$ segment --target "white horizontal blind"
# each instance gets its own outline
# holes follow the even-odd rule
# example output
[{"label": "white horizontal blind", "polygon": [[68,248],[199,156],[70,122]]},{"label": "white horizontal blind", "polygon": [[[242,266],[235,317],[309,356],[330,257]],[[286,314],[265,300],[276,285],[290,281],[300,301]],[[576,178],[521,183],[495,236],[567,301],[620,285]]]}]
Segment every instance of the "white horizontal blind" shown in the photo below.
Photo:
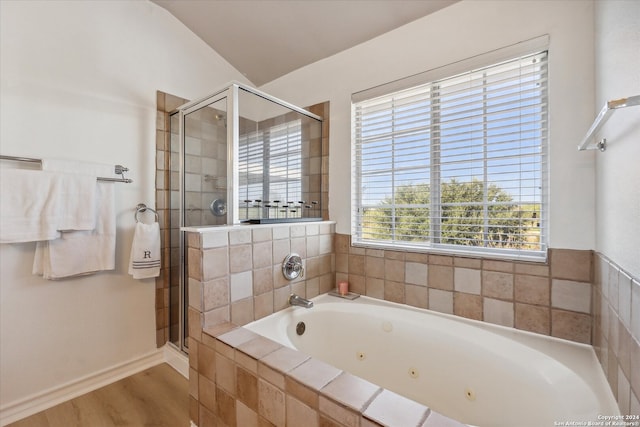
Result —
[{"label": "white horizontal blind", "polygon": [[269,175],[268,200],[273,201],[278,200],[283,204],[291,202],[295,204],[301,199],[302,181],[302,143],[301,120],[294,120],[283,124],[271,127],[269,131],[269,153],[267,157],[269,164]]},{"label": "white horizontal blind", "polygon": [[280,207],[290,201],[296,203],[301,199],[302,181],[301,171],[302,165],[302,139],[301,120],[294,120],[283,124],[273,126],[266,129],[244,133],[239,140],[239,183],[240,219],[247,219],[265,217],[267,211],[273,213],[269,208],[277,200]]},{"label": "white horizontal blind", "polygon": [[418,247],[467,252],[483,252],[515,256],[542,257],[546,251],[546,215],[547,75],[547,52],[540,52],[393,93],[354,103],[353,192],[352,238],[354,242],[386,246]]}]

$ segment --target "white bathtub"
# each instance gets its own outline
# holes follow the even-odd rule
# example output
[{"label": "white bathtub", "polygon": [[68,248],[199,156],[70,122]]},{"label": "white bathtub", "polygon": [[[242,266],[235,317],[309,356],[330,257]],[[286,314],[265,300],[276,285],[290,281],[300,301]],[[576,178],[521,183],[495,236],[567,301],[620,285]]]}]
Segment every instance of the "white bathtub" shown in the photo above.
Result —
[{"label": "white bathtub", "polygon": [[[509,426],[534,427],[565,425],[569,421],[587,424],[602,422],[604,416],[619,415],[619,411],[593,350],[590,346],[516,330],[365,297],[350,301],[327,295],[315,297],[313,309],[291,307],[245,326],[253,331],[425,405],[447,416],[468,424],[485,427]],[[304,321],[306,329],[303,335],[296,335],[296,324]]]}]

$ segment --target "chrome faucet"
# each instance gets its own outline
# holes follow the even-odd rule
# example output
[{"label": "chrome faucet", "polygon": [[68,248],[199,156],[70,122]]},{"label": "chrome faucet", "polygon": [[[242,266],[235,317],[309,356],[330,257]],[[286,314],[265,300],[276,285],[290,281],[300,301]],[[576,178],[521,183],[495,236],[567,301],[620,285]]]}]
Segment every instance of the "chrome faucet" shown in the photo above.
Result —
[{"label": "chrome faucet", "polygon": [[312,308],[313,306],[313,302],[304,298],[301,297],[295,294],[291,294],[289,298],[289,304],[293,306],[298,306],[306,308]]}]

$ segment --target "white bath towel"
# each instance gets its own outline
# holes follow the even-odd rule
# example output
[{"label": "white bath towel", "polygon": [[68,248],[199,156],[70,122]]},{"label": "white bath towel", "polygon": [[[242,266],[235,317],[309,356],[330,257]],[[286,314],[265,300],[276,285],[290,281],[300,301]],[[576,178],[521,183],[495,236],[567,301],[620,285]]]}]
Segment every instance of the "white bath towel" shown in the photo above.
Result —
[{"label": "white bath towel", "polygon": [[129,273],[136,279],[150,278],[159,276],[161,263],[160,252],[160,233],[159,224],[155,222],[151,224],[145,224],[141,222],[137,222],[135,228],[130,257]]},{"label": "white bath towel", "polygon": [[[36,254],[33,267],[33,274],[40,275],[47,279],[58,279],[80,275],[90,274],[95,272],[115,269],[116,228],[113,183],[98,181],[94,178],[95,196],[92,200],[94,211],[94,225],[90,231],[63,231],[58,239],[46,242],[39,242],[36,248]],[[66,171],[68,175],[84,174],[89,173],[95,176],[110,177],[114,175],[113,166],[100,164],[60,160],[44,159],[42,169]]]},{"label": "white bath towel", "polygon": [[95,176],[85,175],[70,176],[66,174],[42,171],[15,169],[2,169],[0,177],[0,243],[13,243],[48,240],[58,238],[62,229],[79,230],[90,230],[95,227],[95,209],[92,201],[95,197]]}]

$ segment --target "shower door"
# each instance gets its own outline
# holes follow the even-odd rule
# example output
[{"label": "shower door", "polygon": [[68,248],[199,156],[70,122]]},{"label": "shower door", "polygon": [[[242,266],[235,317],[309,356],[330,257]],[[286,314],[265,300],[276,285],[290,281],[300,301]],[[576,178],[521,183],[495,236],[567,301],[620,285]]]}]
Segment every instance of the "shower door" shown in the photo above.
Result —
[{"label": "shower door", "polygon": [[170,182],[171,206],[171,235],[170,321],[169,340],[183,351],[188,352],[188,318],[187,314],[189,295],[188,265],[189,261],[186,240],[186,233],[180,227],[210,226],[227,224],[228,208],[228,159],[229,155],[227,121],[227,97],[222,94],[219,98],[213,97],[184,111],[177,111],[171,115],[171,178]]}]

